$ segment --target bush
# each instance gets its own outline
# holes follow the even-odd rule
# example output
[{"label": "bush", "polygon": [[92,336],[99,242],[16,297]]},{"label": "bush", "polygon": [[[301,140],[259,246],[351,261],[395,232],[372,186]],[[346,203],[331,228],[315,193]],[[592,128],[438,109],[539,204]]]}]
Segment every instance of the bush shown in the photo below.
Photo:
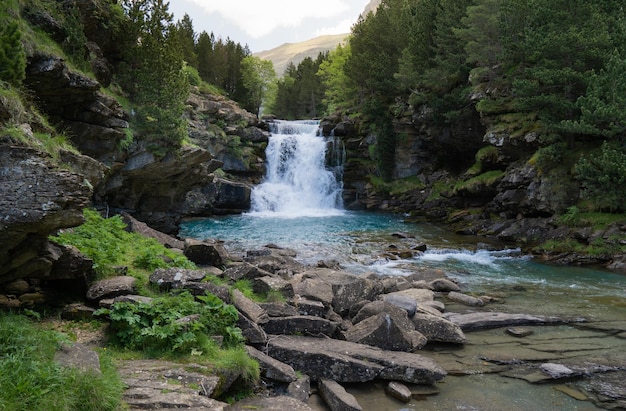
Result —
[{"label": "bush", "polygon": [[17,22],[11,22],[0,31],[0,80],[5,81],[13,85],[20,85],[25,77],[26,59],[26,55],[21,42],[21,33]]},{"label": "bush", "polygon": [[[142,350],[156,356],[166,353],[186,354],[211,352],[215,350],[214,344],[208,339],[212,335],[223,335],[225,346],[234,346],[240,344],[243,340],[241,332],[236,326],[238,318],[237,310],[232,306],[224,304],[220,299],[210,294],[200,297],[202,304],[186,291],[180,295],[157,298],[148,303],[138,303],[122,302],[114,304],[112,308],[98,310],[96,315],[108,315],[111,321],[111,327],[115,340],[121,347],[133,350]],[[193,315],[193,319],[189,321],[180,320]]]}]

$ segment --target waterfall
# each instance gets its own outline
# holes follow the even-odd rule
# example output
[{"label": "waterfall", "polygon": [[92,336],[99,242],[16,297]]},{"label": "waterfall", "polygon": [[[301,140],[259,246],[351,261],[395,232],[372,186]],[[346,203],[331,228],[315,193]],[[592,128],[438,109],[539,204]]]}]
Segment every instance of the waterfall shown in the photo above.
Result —
[{"label": "waterfall", "polygon": [[266,151],[266,175],[263,182],[252,190],[251,214],[287,217],[320,216],[336,215],[342,213],[342,196],[341,166],[337,163],[336,158],[341,158],[343,154],[330,153],[331,167],[327,166],[327,149],[337,148],[337,142],[318,136],[319,121],[273,121],[271,125],[271,134]]}]

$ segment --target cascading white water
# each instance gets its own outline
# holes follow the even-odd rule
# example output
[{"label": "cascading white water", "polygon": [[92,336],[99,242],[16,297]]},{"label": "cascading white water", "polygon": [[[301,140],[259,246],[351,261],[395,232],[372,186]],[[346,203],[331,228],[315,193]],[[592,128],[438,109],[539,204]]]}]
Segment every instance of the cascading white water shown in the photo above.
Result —
[{"label": "cascading white water", "polygon": [[326,157],[327,141],[318,135],[319,121],[276,121],[271,124],[272,133],[266,151],[266,175],[263,183],[255,187],[252,192],[252,201],[251,214],[287,217],[319,216],[336,215],[342,213],[342,202],[341,197],[342,183],[333,172],[326,167]]}]

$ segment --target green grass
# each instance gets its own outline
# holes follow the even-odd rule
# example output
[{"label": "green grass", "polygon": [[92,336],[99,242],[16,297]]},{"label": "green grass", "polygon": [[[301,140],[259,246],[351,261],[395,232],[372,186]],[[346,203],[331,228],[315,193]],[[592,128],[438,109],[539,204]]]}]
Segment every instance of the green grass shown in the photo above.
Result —
[{"label": "green grass", "polygon": [[419,189],[423,189],[425,186],[423,182],[416,176],[407,177],[386,182],[381,178],[376,176],[370,175],[369,178],[370,182],[374,187],[376,191],[388,193],[393,196],[397,196]]},{"label": "green grass", "polygon": [[61,411],[72,410],[99,411],[120,409],[123,384],[116,372],[110,356],[101,355],[101,374],[60,367],[53,359],[56,351],[62,342],[68,341],[67,337],[54,331],[47,330],[23,316],[12,314],[0,313],[0,388],[0,410],[27,411],[36,410]]},{"label": "green grass", "polygon": [[52,241],[62,244],[75,246],[84,254],[94,261],[94,268],[99,278],[106,278],[116,275],[118,267],[123,266],[128,267],[128,274],[137,278],[147,284],[147,277],[157,268],[179,267],[192,269],[197,267],[192,262],[182,255],[164,247],[154,239],[125,231],[126,226],[118,215],[104,220],[96,211],[89,209],[84,209],[85,223],[78,227],[64,231],[55,236],[49,237]]}]

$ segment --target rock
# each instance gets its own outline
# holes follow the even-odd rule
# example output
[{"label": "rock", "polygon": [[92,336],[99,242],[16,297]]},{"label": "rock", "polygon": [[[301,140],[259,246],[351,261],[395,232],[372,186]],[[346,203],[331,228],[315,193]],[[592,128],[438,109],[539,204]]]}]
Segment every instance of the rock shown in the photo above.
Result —
[{"label": "rock", "polygon": [[22,294],[28,292],[30,288],[30,286],[27,281],[19,279],[21,280],[16,280],[2,286],[4,292],[8,294]]},{"label": "rock", "polygon": [[236,263],[228,267],[223,273],[224,277],[231,279],[233,281],[238,281],[242,279],[247,279],[252,280],[258,277],[271,276],[271,273],[255,266],[247,262],[239,262],[241,263]]},{"label": "rock", "polygon": [[98,281],[92,284],[87,291],[86,298],[89,300],[101,300],[99,299],[114,297],[127,294],[134,294],[137,280],[136,278],[128,276],[118,276],[107,279]]},{"label": "rock", "polygon": [[87,320],[88,321],[93,319],[93,315],[96,310],[81,303],[76,303],[65,306],[62,311],[60,315],[62,319],[66,320],[75,321]]},{"label": "rock", "polygon": [[174,409],[178,408],[207,409],[219,411],[225,409],[228,404],[209,398],[215,395],[219,395],[220,378],[216,376],[204,375],[209,372],[206,367],[194,364],[178,364],[169,362],[152,360],[127,360],[121,362],[118,371],[127,388],[123,397],[124,402],[128,404],[131,409]]},{"label": "rock", "polygon": [[55,354],[54,361],[63,366],[70,368],[74,368],[83,372],[94,372],[100,374],[100,363],[99,356],[95,351],[80,343],[74,343],[70,345],[63,344],[60,349]]},{"label": "rock", "polygon": [[325,306],[330,306],[333,300],[333,290],[331,285],[319,279],[311,278],[302,279],[299,277],[293,279],[292,282],[294,293],[308,299],[321,302]]},{"label": "rock", "polygon": [[153,229],[146,224],[136,219],[126,212],[122,212],[121,216],[124,222],[127,226],[127,231],[138,233],[146,237],[155,239],[165,247],[183,250],[185,246],[185,242],[177,239],[169,235]]},{"label": "rock", "polygon": [[412,397],[412,393],[408,387],[403,384],[396,382],[392,382],[387,383],[389,384],[385,388],[385,392],[389,395],[403,402],[407,403],[411,401]]},{"label": "rock", "polygon": [[403,328],[410,329],[414,329],[412,324],[407,315],[406,311],[386,301],[379,301],[381,300],[368,303],[363,306],[352,319],[352,323],[356,324],[368,318],[382,313],[391,315],[397,322],[401,323]]},{"label": "rock", "polygon": [[194,270],[178,268],[168,268],[164,269],[156,269],[149,277],[150,283],[158,286],[163,289],[182,288],[189,282],[200,282],[207,276],[207,272],[203,270]]},{"label": "rock", "polygon": [[303,316],[297,315],[286,317],[275,317],[271,318],[265,323],[262,326],[266,333],[270,334],[291,335],[295,334],[299,335],[318,336],[324,335],[332,337],[337,329],[337,324],[326,319],[312,316]]},{"label": "rock", "polygon": [[287,388],[286,392],[288,396],[295,398],[305,403],[308,401],[311,394],[311,388],[310,379],[307,375],[303,375],[300,377],[298,377],[296,381],[290,383]]},{"label": "rock", "polygon": [[392,294],[385,297],[384,300],[385,302],[402,309],[406,311],[408,316],[411,317],[415,314],[418,306],[416,300],[408,296],[402,295],[396,295]]},{"label": "rock", "polygon": [[506,328],[505,332],[510,335],[521,338],[524,337],[530,336],[530,335],[534,334],[534,330],[528,328],[516,327]]},{"label": "rock", "polygon": [[467,306],[474,307],[480,307],[484,306],[484,301],[478,298],[473,297],[459,292],[452,291],[447,294],[447,298],[455,302],[457,302]]},{"label": "rock", "polygon": [[442,278],[433,280],[428,284],[430,289],[434,291],[441,292],[448,292],[452,291],[456,292],[460,292],[461,288],[455,283],[447,279]]},{"label": "rock", "polygon": [[428,341],[461,344],[465,344],[467,339],[460,326],[442,317],[422,313],[418,313],[411,319],[416,330],[423,334],[428,340]]},{"label": "rock", "polygon": [[60,229],[80,225],[84,220],[82,210],[89,205],[92,195],[92,189],[82,176],[56,167],[47,154],[28,148],[5,145],[0,145],[0,233],[0,284],[23,278],[41,278],[50,274],[54,263],[61,255],[57,248],[51,249],[47,237]]},{"label": "rock", "polygon": [[320,301],[315,301],[305,298],[298,296],[296,296],[293,301],[293,303],[297,310],[300,315],[307,315],[311,316],[324,317],[325,313],[325,309],[324,304]]},{"label": "rock", "polygon": [[[374,295],[374,288],[371,281],[360,276],[348,274],[344,272],[321,268],[319,268],[302,273],[304,277],[320,280],[331,287],[331,292],[332,296],[331,300],[334,311],[341,315],[347,314],[351,306],[357,302],[364,299],[371,299]],[[301,295],[307,296],[299,292],[294,288],[294,292]]]},{"label": "rock", "polygon": [[385,351],[375,347],[343,341],[330,339],[296,336],[275,336],[269,339],[267,347],[270,356],[290,365],[296,370],[301,371],[310,376],[313,380],[326,379],[331,379],[338,382],[364,382],[376,379],[391,380],[420,384],[431,384],[442,379],[446,374],[445,370],[432,360],[421,355],[396,351]]},{"label": "rock", "polygon": [[264,411],[283,411],[287,410],[292,411],[313,411],[313,409],[303,402],[289,396],[278,396],[276,397],[252,397],[235,403],[224,408],[224,411],[247,411],[251,410]]},{"label": "rock", "polygon": [[281,278],[276,276],[271,275],[253,279],[253,291],[258,294],[262,295],[266,295],[272,292],[276,292],[280,293],[284,297],[292,297],[294,294],[293,287],[291,283]]},{"label": "rock", "polygon": [[200,265],[216,266],[217,267],[225,265],[231,258],[227,251],[221,242],[213,241],[200,241],[192,239],[185,239],[184,254],[188,259],[197,264]]},{"label": "rock", "polygon": [[390,298],[405,297],[412,299],[418,306],[421,303],[433,301],[434,299],[434,295],[433,291],[426,289],[420,289],[413,288],[405,290],[386,294],[380,296],[381,300],[386,300]]},{"label": "rock", "polygon": [[380,313],[362,321],[350,328],[345,333],[345,337],[347,341],[374,346],[386,350],[411,352],[422,347],[427,344],[427,339],[420,333],[415,330],[410,322],[411,328],[409,329],[405,327],[402,321],[397,321],[395,316],[385,313]]},{"label": "rock", "polygon": [[208,293],[212,294],[221,299],[224,303],[229,304],[231,303],[230,289],[226,286],[222,286],[209,282],[189,282],[184,284],[183,289],[189,291],[193,295],[197,296],[204,295]]},{"label": "rock", "polygon": [[257,324],[263,324],[268,322],[269,318],[266,312],[256,303],[245,296],[240,290],[234,289],[231,294],[232,294],[232,303],[238,310],[241,313],[251,320],[253,322]]},{"label": "rock", "polygon": [[266,312],[269,317],[283,317],[294,316],[298,315],[298,311],[294,306],[283,303],[260,303],[259,306]]},{"label": "rock", "polygon": [[476,312],[474,313],[460,314],[454,313],[447,316],[447,319],[460,326],[463,331],[471,331],[496,328],[505,327],[515,325],[532,325],[555,324],[564,323],[565,321],[557,317],[552,317],[538,316],[523,314],[515,314],[492,312]]},{"label": "rock", "polygon": [[267,335],[263,329],[259,325],[252,321],[244,315],[239,315],[237,325],[241,330],[246,343],[250,344],[261,345],[267,343]]},{"label": "rock", "polygon": [[304,270],[304,266],[293,258],[287,250],[279,249],[272,249],[271,255],[266,255],[247,257],[244,260],[254,265],[261,269],[280,276],[284,279],[289,280],[296,274],[301,272]]},{"label": "rock", "polygon": [[318,384],[319,393],[328,405],[331,411],[361,411],[362,407],[358,403],[355,397],[347,392],[341,385],[334,381],[326,379],[321,379]]},{"label": "rock", "polygon": [[292,367],[268,356],[262,352],[250,346],[246,346],[246,351],[250,357],[257,361],[260,367],[262,376],[271,380],[276,381],[290,383],[297,380],[296,374]]},{"label": "rock", "polygon": [[576,374],[575,372],[569,368],[561,364],[549,363],[545,363],[540,365],[540,370],[549,376],[553,379],[558,379],[570,377]]}]

